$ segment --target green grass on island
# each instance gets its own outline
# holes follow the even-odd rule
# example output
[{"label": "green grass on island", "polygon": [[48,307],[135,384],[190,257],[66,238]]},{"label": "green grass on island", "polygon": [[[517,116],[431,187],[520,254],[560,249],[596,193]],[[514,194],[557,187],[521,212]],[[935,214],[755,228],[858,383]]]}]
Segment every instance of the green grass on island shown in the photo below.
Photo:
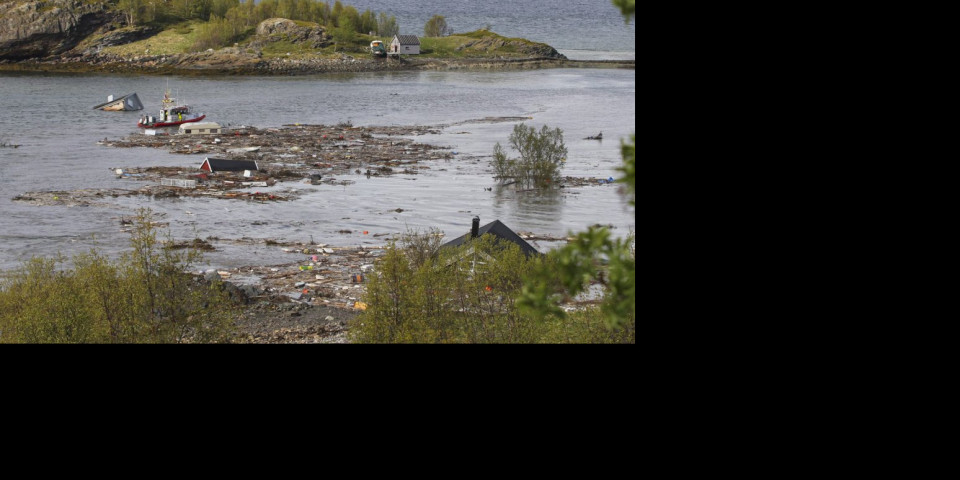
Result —
[{"label": "green grass on island", "polygon": [[[537,52],[549,50],[549,46],[524,39],[504,37],[489,30],[479,30],[443,37],[418,37],[421,43],[420,57],[442,59],[488,58],[521,58],[537,56]],[[356,56],[372,56],[369,47],[371,41],[380,40],[389,45],[393,38],[356,34],[348,41],[331,41],[323,48],[313,48],[308,44],[285,39],[264,42],[260,48],[253,48],[250,43],[256,38],[255,29],[251,27],[242,35],[242,39],[230,45],[238,47],[240,52],[253,53],[260,52],[264,58],[338,58],[344,54]],[[130,43],[102,48],[103,53],[126,58],[141,56],[174,55],[207,50],[196,47],[204,21],[186,21],[168,27],[151,37]],[[309,22],[296,21],[299,26],[324,28]],[[117,31],[132,30],[137,27],[125,27]],[[96,37],[88,40],[95,42]]]}]

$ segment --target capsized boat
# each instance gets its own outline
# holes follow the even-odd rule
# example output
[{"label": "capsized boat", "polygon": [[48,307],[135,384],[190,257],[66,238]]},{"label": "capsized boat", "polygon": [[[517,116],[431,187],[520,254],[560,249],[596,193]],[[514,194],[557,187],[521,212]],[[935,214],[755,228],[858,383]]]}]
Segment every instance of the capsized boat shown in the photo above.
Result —
[{"label": "capsized boat", "polygon": [[177,126],[182,124],[202,121],[205,117],[205,114],[200,114],[192,113],[189,106],[184,104],[177,105],[176,99],[170,97],[169,90],[164,95],[162,102],[162,107],[159,116],[154,116],[144,115],[138,122],[138,127],[143,128],[157,128]]},{"label": "capsized boat", "polygon": [[125,111],[142,110],[144,106],[135,92],[116,98],[112,95],[108,96],[107,101],[93,107],[93,109],[98,109],[106,111]]}]

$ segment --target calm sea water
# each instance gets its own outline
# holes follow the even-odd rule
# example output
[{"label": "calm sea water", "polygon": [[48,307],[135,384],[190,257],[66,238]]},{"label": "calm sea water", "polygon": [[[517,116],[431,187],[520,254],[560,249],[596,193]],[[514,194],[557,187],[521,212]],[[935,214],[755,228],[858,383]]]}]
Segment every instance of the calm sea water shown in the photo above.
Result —
[{"label": "calm sea water", "polygon": [[[614,234],[624,236],[635,228],[634,214],[613,185],[596,185],[540,195],[497,190],[489,163],[495,142],[505,144],[515,122],[488,123],[471,121],[488,117],[525,116],[529,125],[562,128],[569,153],[563,175],[601,179],[617,175],[615,168],[621,164],[619,141],[635,131],[636,71],[604,69],[548,69],[511,72],[409,72],[291,77],[156,77],[121,75],[0,74],[0,141],[22,145],[18,149],[0,148],[0,270],[10,270],[31,256],[72,255],[94,248],[113,254],[127,249],[129,238],[121,229],[120,220],[147,206],[169,225],[174,239],[218,237],[217,250],[204,257],[214,267],[287,263],[293,260],[275,247],[251,246],[249,240],[311,241],[343,246],[381,246],[389,236],[412,230],[440,229],[451,238],[467,232],[474,214],[485,224],[498,219],[514,230],[559,236],[597,223],[614,226]],[[355,184],[338,186],[283,182],[274,190],[297,189],[302,195],[297,201],[261,204],[226,200],[119,197],[102,207],[39,207],[11,201],[25,192],[116,188],[135,189],[144,184],[132,179],[116,180],[112,169],[154,166],[198,167],[204,155],[176,155],[150,148],[123,149],[98,145],[96,141],[136,134],[140,112],[98,112],[91,109],[109,96],[137,92],[149,111],[157,110],[162,93],[168,83],[173,92],[219,123],[271,127],[294,123],[331,124],[348,121],[355,125],[449,125],[440,134],[415,137],[417,141],[445,146],[458,152],[451,161],[427,162],[420,174],[365,178],[362,174],[337,177]],[[583,140],[602,130],[604,141]],[[556,244],[538,242],[533,245],[545,251]],[[425,11],[442,13],[429,7],[431,1],[419,2]],[[451,7],[461,2],[442,2]]]}]

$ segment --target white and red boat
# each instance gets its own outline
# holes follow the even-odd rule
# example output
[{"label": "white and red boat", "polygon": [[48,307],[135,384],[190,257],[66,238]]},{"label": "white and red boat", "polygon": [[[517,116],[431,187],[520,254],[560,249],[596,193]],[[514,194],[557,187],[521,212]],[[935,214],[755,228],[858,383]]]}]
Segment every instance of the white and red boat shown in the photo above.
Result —
[{"label": "white and red boat", "polygon": [[205,114],[190,113],[190,107],[184,104],[180,105],[176,105],[176,99],[172,98],[168,90],[164,95],[161,111],[159,116],[142,116],[138,122],[138,127],[143,128],[151,128],[174,127],[186,123],[199,122],[205,118]]}]

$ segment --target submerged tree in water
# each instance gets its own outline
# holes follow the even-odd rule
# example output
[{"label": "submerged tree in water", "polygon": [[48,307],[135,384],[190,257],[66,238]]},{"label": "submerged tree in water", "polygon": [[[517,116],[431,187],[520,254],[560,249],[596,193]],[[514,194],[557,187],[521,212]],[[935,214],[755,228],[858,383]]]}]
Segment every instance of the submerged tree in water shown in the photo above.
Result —
[{"label": "submerged tree in water", "polygon": [[559,184],[561,179],[560,171],[567,154],[567,149],[564,143],[562,130],[558,128],[551,129],[544,125],[539,132],[533,127],[522,123],[515,126],[509,138],[511,147],[520,154],[520,158],[510,158],[498,141],[494,148],[494,155],[491,164],[495,172],[495,177],[504,183],[515,183],[521,188],[548,188]]}]

